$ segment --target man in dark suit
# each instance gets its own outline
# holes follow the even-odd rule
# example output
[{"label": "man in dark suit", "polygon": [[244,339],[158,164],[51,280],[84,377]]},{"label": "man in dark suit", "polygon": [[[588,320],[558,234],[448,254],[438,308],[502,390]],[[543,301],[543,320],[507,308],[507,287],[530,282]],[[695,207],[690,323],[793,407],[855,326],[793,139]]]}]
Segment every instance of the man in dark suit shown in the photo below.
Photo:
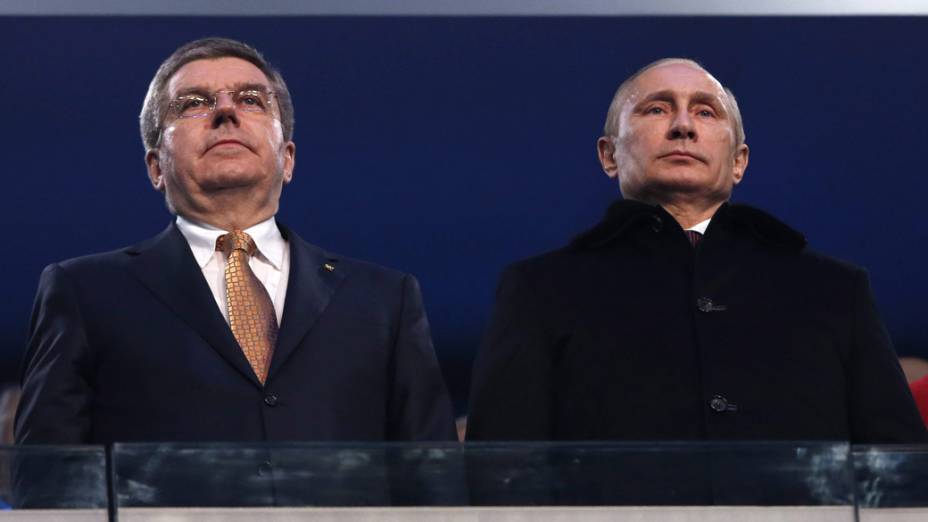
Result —
[{"label": "man in dark suit", "polygon": [[606,174],[618,182],[625,199],[612,204],[601,222],[562,249],[510,265],[501,278],[495,310],[474,368],[467,436],[471,439],[647,440],[824,439],[879,443],[926,441],[926,436],[886,332],[879,319],[865,271],[810,251],[802,235],[761,210],[728,203],[733,187],[741,182],[750,157],[737,104],[732,93],[694,61],[668,58],[646,66],[620,86],[612,102],[597,153]]},{"label": "man in dark suit", "polygon": [[116,441],[161,441],[452,440],[455,434],[450,403],[435,355],[417,282],[412,276],[330,253],[308,243],[274,220],[282,187],[291,180],[294,165],[293,106],[283,78],[255,49],[236,41],[210,37],[183,45],[162,64],[149,88],[140,119],[150,181],[165,197],[176,218],[160,235],[128,248],[52,264],[44,271],[38,289],[22,379],[23,397],[15,431],[18,443],[108,443]]}]

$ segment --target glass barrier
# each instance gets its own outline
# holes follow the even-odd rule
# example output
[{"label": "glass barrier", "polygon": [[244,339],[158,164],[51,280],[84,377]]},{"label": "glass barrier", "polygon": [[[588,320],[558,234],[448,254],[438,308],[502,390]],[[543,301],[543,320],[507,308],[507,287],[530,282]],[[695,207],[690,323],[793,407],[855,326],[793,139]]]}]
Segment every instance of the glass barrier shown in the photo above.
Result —
[{"label": "glass barrier", "polygon": [[106,457],[103,447],[0,446],[0,519],[11,520],[84,520],[98,522],[108,520],[107,511],[108,498],[107,492]]},{"label": "glass barrier", "polygon": [[[121,522],[173,520],[270,521],[317,517],[327,520],[403,521],[408,520],[563,520],[578,516],[583,520],[694,521],[920,521],[928,520],[928,446],[853,446],[825,443],[581,443],[354,444],[293,444],[266,445],[202,444],[117,444],[112,448],[110,469],[114,506]],[[0,452],[0,520],[107,520],[107,458],[101,447],[1,447]]]},{"label": "glass barrier", "polygon": [[560,520],[581,512],[583,520],[612,520],[626,516],[639,520],[779,520],[854,521],[853,471],[847,444],[811,443],[577,443],[489,443],[443,444],[286,444],[264,445],[204,444],[119,444],[113,447],[112,462],[117,511],[121,522],[161,520],[166,516],[173,520],[290,520],[316,515],[326,520],[475,520]]},{"label": "glass barrier", "polygon": [[855,472],[857,501],[860,521],[928,521],[928,446],[854,446],[852,454]]}]

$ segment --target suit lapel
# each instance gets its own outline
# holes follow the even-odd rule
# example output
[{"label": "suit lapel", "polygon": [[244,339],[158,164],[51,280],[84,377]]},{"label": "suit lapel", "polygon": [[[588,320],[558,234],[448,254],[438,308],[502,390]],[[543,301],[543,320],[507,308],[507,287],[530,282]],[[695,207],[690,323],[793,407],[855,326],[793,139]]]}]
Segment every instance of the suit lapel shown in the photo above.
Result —
[{"label": "suit lapel", "polygon": [[166,230],[151,240],[129,250],[131,256],[130,269],[134,276],[195,331],[228,362],[257,386],[261,386],[216,304],[211,291],[182,234],[173,223]]},{"label": "suit lapel", "polygon": [[290,251],[290,268],[283,314],[277,344],[274,351],[268,377],[268,382],[290,356],[300,342],[315,324],[327,306],[338,285],[345,278],[344,269],[338,266],[338,259],[307,243],[287,228],[279,224],[282,233],[288,240]]}]

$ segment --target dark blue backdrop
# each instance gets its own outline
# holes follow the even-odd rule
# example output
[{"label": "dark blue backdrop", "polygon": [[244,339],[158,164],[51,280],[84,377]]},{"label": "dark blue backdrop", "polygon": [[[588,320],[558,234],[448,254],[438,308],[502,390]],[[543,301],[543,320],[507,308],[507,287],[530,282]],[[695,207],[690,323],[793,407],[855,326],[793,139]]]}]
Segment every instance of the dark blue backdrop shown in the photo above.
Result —
[{"label": "dark blue backdrop", "polygon": [[145,175],[136,117],[148,84],[160,61],[182,42],[202,36],[223,35],[251,42],[282,70],[295,99],[297,160],[294,182],[285,189],[280,219],[325,248],[413,272],[421,281],[437,347],[459,404],[465,394],[469,365],[491,305],[497,274],[507,262],[558,246],[594,222],[619,191],[599,170],[593,147],[616,84],[644,63],[663,56],[687,56],[701,61],[739,96],[752,153],[747,175],[733,198],[770,210],[803,231],[817,249],[868,267],[883,314],[901,354],[928,356],[923,259],[926,253],[923,200],[928,188],[922,154],[928,146],[928,78],[923,57],[927,18],[176,18],[0,18],[0,50],[4,184],[2,219],[8,237],[2,272],[8,276],[0,317],[0,379],[15,379],[37,276],[47,262],[129,244],[160,231],[169,220],[160,195],[152,191]]}]

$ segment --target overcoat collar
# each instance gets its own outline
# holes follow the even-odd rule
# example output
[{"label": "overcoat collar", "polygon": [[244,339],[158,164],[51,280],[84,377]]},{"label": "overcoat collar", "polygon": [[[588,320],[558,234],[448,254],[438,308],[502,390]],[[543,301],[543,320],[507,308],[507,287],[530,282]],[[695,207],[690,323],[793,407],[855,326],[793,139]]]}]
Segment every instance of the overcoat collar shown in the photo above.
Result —
[{"label": "overcoat collar", "polygon": [[[215,302],[207,283],[184,238],[173,222],[162,233],[126,251],[131,258],[130,270],[135,277],[196,332],[230,364],[257,386],[261,386]],[[282,234],[289,242],[291,256],[286,301],[277,342],[273,355],[266,384],[271,384],[275,373],[313,326],[325,309],[338,285],[346,275],[338,267],[338,259],[307,243],[283,225],[278,224]]]},{"label": "overcoat collar", "polygon": [[[607,246],[626,237],[632,233],[644,229],[658,231],[666,227],[679,227],[674,218],[661,207],[631,200],[618,200],[611,204],[602,220],[591,229],[577,236],[570,244],[570,248],[576,250],[596,249]],[[726,203],[717,210],[707,233],[711,234],[714,229],[726,227],[736,232],[746,232],[768,245],[789,250],[801,250],[807,243],[803,235],[766,212],[747,205]]]}]

